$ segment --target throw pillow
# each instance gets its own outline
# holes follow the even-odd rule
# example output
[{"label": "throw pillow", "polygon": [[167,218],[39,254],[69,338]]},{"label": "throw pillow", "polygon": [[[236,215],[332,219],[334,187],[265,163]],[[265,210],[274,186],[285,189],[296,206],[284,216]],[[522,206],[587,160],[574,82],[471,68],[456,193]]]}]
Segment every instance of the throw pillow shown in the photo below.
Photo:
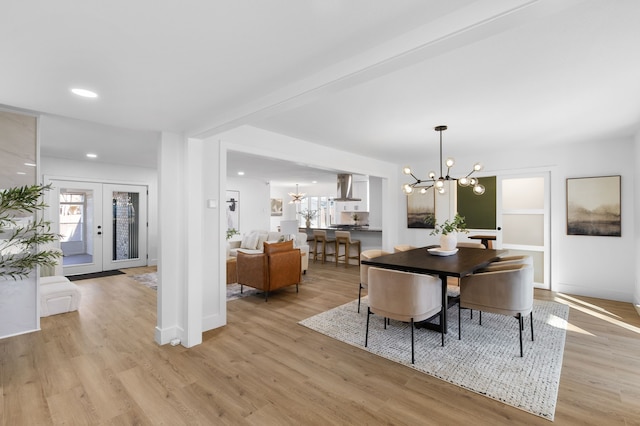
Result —
[{"label": "throw pillow", "polygon": [[263,250],[263,246],[264,244],[268,239],[268,234],[264,233],[260,233],[258,239],[255,249],[262,250]]},{"label": "throw pillow", "polygon": [[259,236],[260,235],[256,232],[251,232],[253,233],[246,234],[243,238],[241,243],[240,248],[247,249],[255,250],[258,244]]}]

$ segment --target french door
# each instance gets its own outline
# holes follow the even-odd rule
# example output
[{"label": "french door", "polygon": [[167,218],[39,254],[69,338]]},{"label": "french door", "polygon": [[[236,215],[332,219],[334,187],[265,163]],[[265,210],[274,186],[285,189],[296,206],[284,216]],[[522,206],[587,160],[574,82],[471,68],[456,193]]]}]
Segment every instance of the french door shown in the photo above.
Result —
[{"label": "french door", "polygon": [[53,213],[50,218],[56,231],[60,236],[60,245],[64,255],[63,259],[64,275],[73,275],[105,271],[147,265],[147,186],[119,184],[109,184],[51,179],[53,189],[49,195],[49,205]]}]

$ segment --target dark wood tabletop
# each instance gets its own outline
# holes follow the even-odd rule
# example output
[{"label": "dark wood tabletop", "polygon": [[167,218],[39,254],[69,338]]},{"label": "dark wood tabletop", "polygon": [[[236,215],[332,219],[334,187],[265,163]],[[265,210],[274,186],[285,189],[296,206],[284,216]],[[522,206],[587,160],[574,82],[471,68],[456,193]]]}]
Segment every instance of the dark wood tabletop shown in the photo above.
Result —
[{"label": "dark wood tabletop", "polygon": [[363,260],[362,263],[372,266],[409,272],[425,274],[435,274],[441,276],[461,277],[469,274],[485,266],[498,258],[500,254],[504,253],[504,250],[481,249],[461,247],[456,254],[449,256],[438,256],[430,254],[427,250],[427,247],[423,247],[401,252],[390,254],[367,260]]}]

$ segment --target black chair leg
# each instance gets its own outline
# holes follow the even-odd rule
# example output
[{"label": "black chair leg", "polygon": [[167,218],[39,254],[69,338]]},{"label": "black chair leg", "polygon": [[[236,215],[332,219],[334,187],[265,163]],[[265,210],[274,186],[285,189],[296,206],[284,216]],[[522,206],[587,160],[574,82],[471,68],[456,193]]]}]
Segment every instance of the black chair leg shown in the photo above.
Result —
[{"label": "black chair leg", "polygon": [[240,293],[243,294],[243,286],[241,283],[241,289]]},{"label": "black chair leg", "polygon": [[363,287],[361,283],[359,284],[359,288],[358,305],[357,312],[360,313],[361,297],[361,295]]},{"label": "black chair leg", "polygon": [[296,293],[300,292],[299,291],[299,283],[296,283]]},{"label": "black chair leg", "polygon": [[519,327],[518,325],[519,330],[520,346],[520,356],[523,357],[523,349],[522,334],[523,322],[523,318],[521,314],[518,314],[518,319]]},{"label": "black chair leg", "polygon": [[531,311],[530,314],[530,318],[531,336],[531,340],[534,341],[534,337],[533,320],[533,316]]},{"label": "black chair leg", "polygon": [[268,296],[268,291],[265,291],[265,302],[267,302]]},{"label": "black chair leg", "polygon": [[459,304],[458,317],[458,339],[461,340],[461,311],[462,309]]},{"label": "black chair leg", "polygon": [[367,347],[368,343],[368,336],[369,324],[370,316],[371,312],[369,307],[366,309],[368,310],[367,313],[366,330],[365,339],[365,345],[363,346]]},{"label": "black chair leg", "polygon": [[482,311],[479,311],[479,325],[482,325]]},{"label": "black chair leg", "polygon": [[411,327],[411,348],[412,364],[416,363],[415,362],[414,351],[414,322],[412,317],[411,319],[410,325]]}]

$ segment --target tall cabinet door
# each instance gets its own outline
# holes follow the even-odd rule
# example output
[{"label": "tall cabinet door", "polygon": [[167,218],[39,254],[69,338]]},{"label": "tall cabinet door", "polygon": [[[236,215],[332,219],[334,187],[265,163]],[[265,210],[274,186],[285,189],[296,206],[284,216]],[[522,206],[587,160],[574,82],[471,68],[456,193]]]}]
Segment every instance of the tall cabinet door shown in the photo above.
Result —
[{"label": "tall cabinet door", "polygon": [[110,270],[141,266],[145,266],[147,262],[147,186],[104,184],[103,189],[103,270]]}]

